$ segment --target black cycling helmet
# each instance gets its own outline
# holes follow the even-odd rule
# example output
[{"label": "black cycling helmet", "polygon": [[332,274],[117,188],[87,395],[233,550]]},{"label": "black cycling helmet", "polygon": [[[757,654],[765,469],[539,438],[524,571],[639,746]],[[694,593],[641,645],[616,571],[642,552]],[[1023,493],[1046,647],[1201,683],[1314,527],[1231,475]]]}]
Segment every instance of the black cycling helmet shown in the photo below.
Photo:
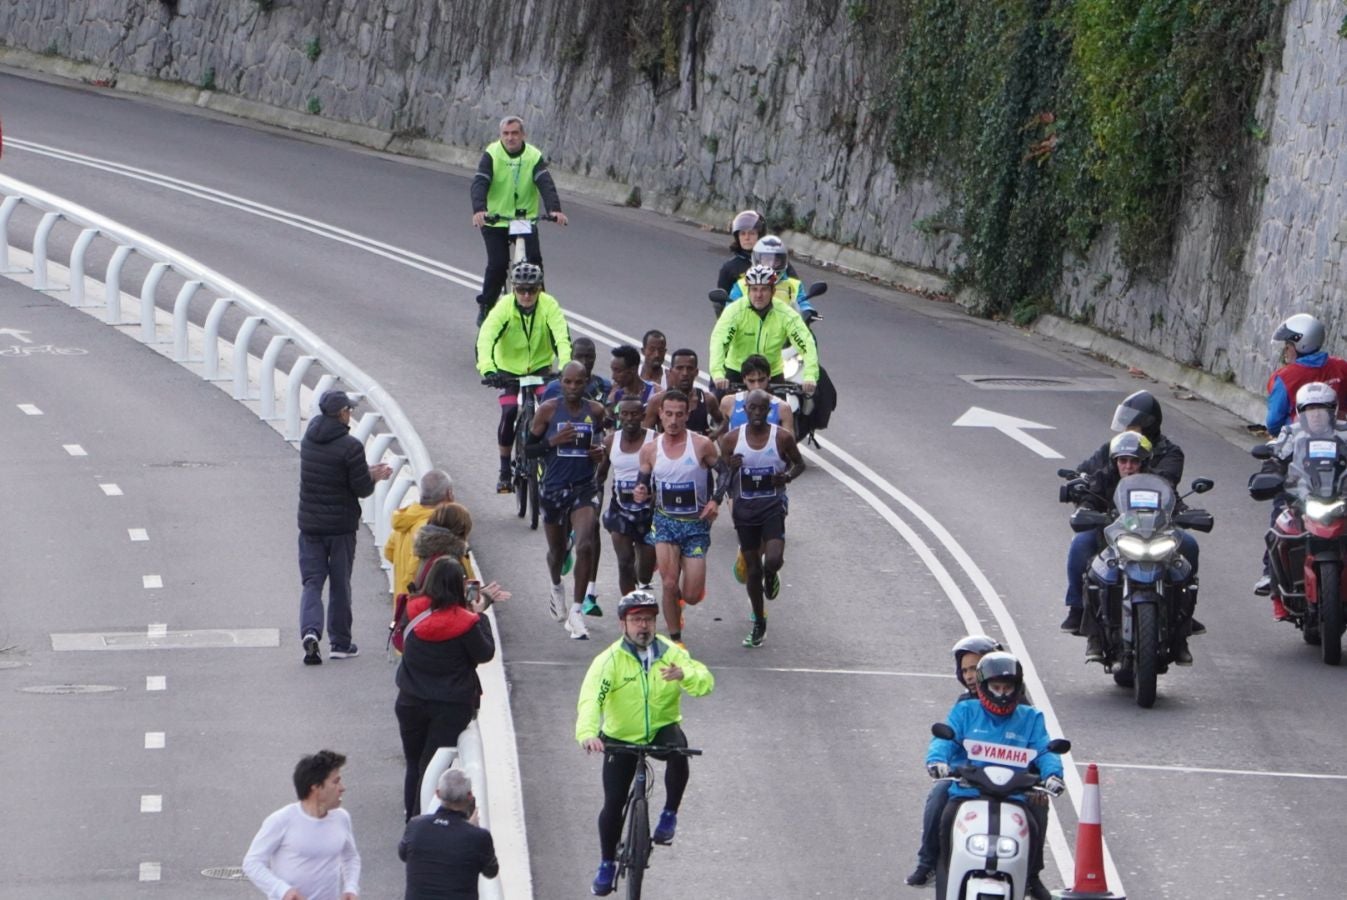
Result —
[{"label": "black cycling helmet", "polygon": [[995,651],[1005,650],[1001,643],[987,636],[979,634],[965,636],[956,643],[951,650],[954,658],[956,681],[957,679],[962,687],[967,687],[962,678],[962,656],[970,653],[982,656]]},{"label": "black cycling helmet", "polygon": [[659,611],[659,602],[651,592],[639,589],[623,596],[619,602],[617,613],[619,620],[624,620],[631,611],[639,609],[651,609],[657,616]]},{"label": "black cycling helmet", "polygon": [[1111,427],[1112,431],[1119,432],[1132,428],[1136,428],[1153,442],[1159,437],[1162,423],[1162,412],[1160,404],[1150,392],[1142,390],[1129,395],[1116,407]]},{"label": "black cycling helmet", "polygon": [[[978,665],[977,690],[980,702],[987,711],[995,715],[1004,716],[1011,714],[1017,706],[1023,691],[1023,669],[1015,655],[1001,651],[985,654]],[[1011,689],[1008,693],[994,690],[991,686],[991,682],[1004,683],[1009,682]]]}]

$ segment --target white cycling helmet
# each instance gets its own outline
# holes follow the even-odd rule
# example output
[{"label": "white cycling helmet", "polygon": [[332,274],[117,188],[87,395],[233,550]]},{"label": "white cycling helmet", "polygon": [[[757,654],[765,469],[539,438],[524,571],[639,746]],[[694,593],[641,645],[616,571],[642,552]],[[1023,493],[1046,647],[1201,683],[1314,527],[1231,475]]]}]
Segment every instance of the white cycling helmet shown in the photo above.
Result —
[{"label": "white cycling helmet", "polygon": [[769,235],[760,239],[754,246],[752,253],[752,262],[756,265],[763,265],[782,273],[787,268],[788,260],[788,252],[786,247],[779,237]]},{"label": "white cycling helmet", "polygon": [[1322,349],[1325,338],[1325,327],[1313,316],[1303,313],[1291,316],[1282,323],[1274,334],[1273,343],[1291,343],[1295,345],[1295,354],[1299,356],[1315,353]]},{"label": "white cycling helmet", "polygon": [[765,265],[757,264],[750,267],[745,273],[744,277],[746,285],[773,285],[777,280],[777,272],[770,267]]}]

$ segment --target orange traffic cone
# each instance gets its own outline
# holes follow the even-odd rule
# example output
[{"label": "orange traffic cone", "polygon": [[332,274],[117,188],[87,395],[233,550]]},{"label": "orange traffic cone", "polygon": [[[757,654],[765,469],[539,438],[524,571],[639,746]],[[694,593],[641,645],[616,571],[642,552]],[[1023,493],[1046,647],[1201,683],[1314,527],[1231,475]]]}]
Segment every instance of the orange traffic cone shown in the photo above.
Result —
[{"label": "orange traffic cone", "polygon": [[1124,896],[1109,891],[1104,867],[1098,772],[1096,764],[1088,764],[1077,832],[1076,851],[1075,882],[1073,889],[1053,893],[1053,897],[1064,900],[1125,900]]}]

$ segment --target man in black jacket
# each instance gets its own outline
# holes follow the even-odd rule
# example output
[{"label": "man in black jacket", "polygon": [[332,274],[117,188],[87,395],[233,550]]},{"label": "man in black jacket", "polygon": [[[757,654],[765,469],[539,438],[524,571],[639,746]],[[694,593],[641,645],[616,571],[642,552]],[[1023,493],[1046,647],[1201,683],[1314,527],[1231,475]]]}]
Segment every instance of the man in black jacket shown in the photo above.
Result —
[{"label": "man in black jacket", "polygon": [[441,807],[434,813],[413,818],[408,824],[398,848],[399,857],[406,863],[406,881],[405,900],[476,900],[478,896],[478,877],[496,878],[499,869],[490,832],[477,826],[476,802],[467,776],[459,769],[447,769],[439,778],[435,794]]},{"label": "man in black jacket", "polygon": [[353,404],[344,391],[328,391],[318,403],[322,414],[311,419],[301,444],[300,494],[298,512],[299,560],[302,582],[300,629],[305,665],[322,664],[319,645],[324,629],[323,584],[330,579],[327,619],[331,658],[340,659],[358,656],[358,648],[351,638],[352,616],[350,582],[360,518],[359,500],[373,493],[375,483],[391,476],[391,468],[383,463],[367,466],[363,444],[348,433]]}]

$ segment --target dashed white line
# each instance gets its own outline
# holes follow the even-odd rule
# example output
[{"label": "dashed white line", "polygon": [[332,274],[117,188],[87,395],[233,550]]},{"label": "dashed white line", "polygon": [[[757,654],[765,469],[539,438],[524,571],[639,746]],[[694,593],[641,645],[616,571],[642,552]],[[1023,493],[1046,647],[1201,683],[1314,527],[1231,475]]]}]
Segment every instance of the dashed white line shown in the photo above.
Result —
[{"label": "dashed white line", "polygon": [[144,882],[157,882],[161,880],[161,864],[156,862],[141,862],[139,868],[139,881]]},{"label": "dashed white line", "polygon": [[144,542],[149,540],[147,529],[141,528],[128,528],[129,539],[133,542]]},{"label": "dashed white line", "polygon": [[146,732],[144,739],[144,749],[163,749],[166,744],[166,737],[164,732]]},{"label": "dashed white line", "polygon": [[157,589],[163,587],[163,581],[162,576],[155,574],[142,575],[143,588],[148,589]]},{"label": "dashed white line", "polygon": [[31,404],[21,403],[16,405],[25,415],[34,416],[38,416],[43,415],[42,410],[35,405]]},{"label": "dashed white line", "polygon": [[146,676],[146,683],[145,690],[148,692],[161,691],[166,691],[166,676],[160,675],[153,675],[151,676]]},{"label": "dashed white line", "polygon": [[147,626],[147,638],[153,639],[166,637],[168,629],[167,623],[152,623]]},{"label": "dashed white line", "polygon": [[63,447],[67,454],[73,457],[84,457],[89,456],[87,452],[80,444],[65,444]]},{"label": "dashed white line", "polygon": [[101,483],[99,486],[105,495],[110,496],[123,496],[123,491],[116,483]]},{"label": "dashed white line", "polygon": [[163,800],[162,795],[147,794],[141,795],[140,802],[140,813],[158,813],[162,812],[163,806]]},{"label": "dashed white line", "polygon": [[[1112,763],[1101,762],[1095,764],[1102,769],[1125,769],[1151,771],[1172,772],[1184,774],[1203,774],[1249,776],[1317,780],[1347,781],[1347,775],[1324,773],[1314,773],[1249,769],[1231,769],[1173,765]],[[1083,769],[1084,763],[1077,766]]]}]

